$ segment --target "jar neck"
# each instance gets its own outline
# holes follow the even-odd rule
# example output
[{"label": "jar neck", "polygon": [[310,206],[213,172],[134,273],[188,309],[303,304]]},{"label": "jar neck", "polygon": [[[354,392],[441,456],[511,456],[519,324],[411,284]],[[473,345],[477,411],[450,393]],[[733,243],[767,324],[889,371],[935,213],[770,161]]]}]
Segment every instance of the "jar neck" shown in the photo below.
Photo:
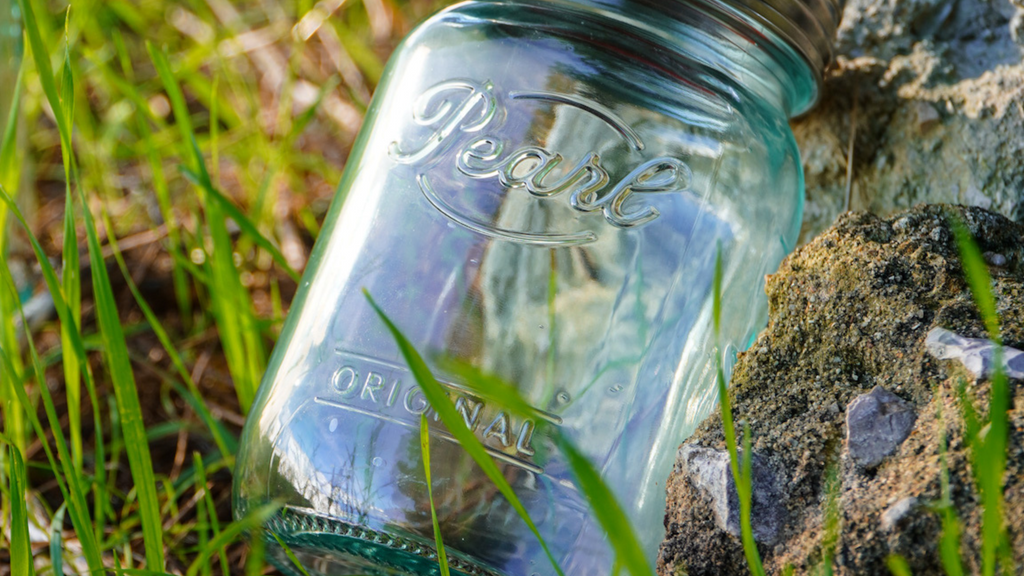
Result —
[{"label": "jar neck", "polygon": [[743,12],[735,9],[726,0],[519,0],[524,3],[553,4],[600,13],[604,16],[641,30],[665,47],[686,55],[690,59],[722,75],[726,81],[756,93],[788,117],[798,116],[809,110],[817,101],[821,88],[821,74],[792,46],[770,29]]}]

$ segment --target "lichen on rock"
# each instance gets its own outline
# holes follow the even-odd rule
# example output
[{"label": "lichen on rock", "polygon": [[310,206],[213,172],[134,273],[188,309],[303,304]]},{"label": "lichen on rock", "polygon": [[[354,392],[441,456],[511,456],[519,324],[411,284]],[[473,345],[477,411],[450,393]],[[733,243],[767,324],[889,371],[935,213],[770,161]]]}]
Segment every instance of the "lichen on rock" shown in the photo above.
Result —
[{"label": "lichen on rock", "polygon": [[[1005,345],[1020,348],[1024,343],[1024,226],[984,209],[926,205],[884,220],[866,213],[847,213],[831,228],[790,256],[767,282],[770,311],[769,326],[738,360],[729,386],[735,420],[750,424],[754,457],[776,476],[785,518],[773,544],[758,543],[769,573],[777,574],[789,563],[799,575],[814,570],[822,558],[826,468],[838,467],[841,518],[834,567],[838,574],[886,574],[885,557],[894,553],[906,557],[915,574],[942,573],[938,550],[941,522],[932,505],[940,500],[940,437],[947,437],[952,499],[962,523],[962,548],[966,570],[979,571],[980,511],[962,431],[956,390],[962,385],[977,407],[987,407],[989,382],[977,379],[958,361],[935,359],[924,342],[930,330],[939,327],[971,339],[986,335],[962,270],[959,253],[947,218],[962,218],[985,252],[1001,255],[1000,265],[989,265]],[[716,521],[713,500],[678,466],[668,482],[667,535],[659,555],[659,575],[748,574],[740,541]],[[857,465],[847,449],[847,414],[854,399],[880,385],[916,414],[912,431],[874,466]],[[1024,566],[1024,384],[1012,379],[1005,518],[1016,566]],[[726,447],[719,413],[704,421],[686,446],[722,451]]]}]

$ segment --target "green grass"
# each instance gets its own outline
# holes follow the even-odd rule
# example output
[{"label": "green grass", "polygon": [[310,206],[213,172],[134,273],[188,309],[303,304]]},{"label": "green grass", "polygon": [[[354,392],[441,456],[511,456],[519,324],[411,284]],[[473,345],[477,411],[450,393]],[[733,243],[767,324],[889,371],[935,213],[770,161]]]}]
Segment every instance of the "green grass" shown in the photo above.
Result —
[{"label": "green grass", "polygon": [[10,535],[9,546],[10,560],[12,569],[11,576],[28,576],[33,573],[31,560],[32,556],[31,545],[29,539],[29,524],[26,506],[26,495],[27,479],[24,461],[20,450],[14,443],[4,436],[0,434],[0,443],[7,445],[7,453],[3,460],[8,470],[8,482],[3,491],[5,499],[10,502],[9,519]]},{"label": "green grass", "polygon": [[904,558],[898,555],[890,555],[885,562],[893,576],[911,576],[912,573],[908,563]]},{"label": "green grass", "polygon": [[432,525],[438,557],[438,563],[442,576],[450,576],[450,569],[448,563],[446,551],[443,543],[441,531],[434,502],[431,471],[428,423],[426,415],[421,413],[420,422],[420,447],[431,515]]},{"label": "green grass", "polygon": [[485,448],[465,423],[447,394],[435,378],[419,353],[367,292],[367,299],[394,338],[402,354],[425,397],[450,432],[509,503],[539,541],[554,569],[561,576],[565,576],[545,541],[541,536],[533,520]]},{"label": "green grass", "polygon": [[743,432],[743,455],[739,457],[731,406],[724,373],[723,356],[720,341],[720,332],[722,281],[723,272],[721,249],[719,245],[716,255],[713,285],[713,306],[712,310],[714,335],[716,343],[716,378],[725,439],[730,458],[730,467],[736,488],[740,509],[740,522],[741,540],[748,566],[752,575],[761,576],[765,573],[758,549],[753,535],[752,522],[752,458],[751,433],[748,424],[744,423]]},{"label": "green grass", "polygon": [[[562,570],[530,516],[481,443],[467,426],[451,400],[433,375],[420,354],[367,292],[366,297],[393,337],[428,402],[445,426],[514,508],[519,517],[529,528],[547,555],[554,569],[561,575]],[[549,435],[565,457],[575,477],[577,487],[589,502],[592,512],[605,532],[616,555],[616,565],[625,569],[634,576],[650,576],[654,574],[643,552],[639,541],[625,512],[594,466],[565,434],[556,428],[538,422],[539,433]],[[460,376],[474,392],[512,413],[526,417],[532,416],[536,410],[519,393],[516,387],[492,374],[485,373],[472,366],[449,359],[441,359],[442,364]],[[431,495],[431,510],[435,523],[435,535],[439,533]],[[425,458],[430,459],[425,444],[422,448]],[[426,429],[421,429],[421,438],[426,436]],[[614,567],[610,573],[619,573]]]},{"label": "green grass", "polygon": [[[317,42],[291,43],[284,73],[290,80],[275,92],[260,84],[260,74],[241,74],[238,64],[251,65],[248,53],[224,55],[225,44],[283,18],[296,22],[314,6],[304,0],[242,7],[237,20],[225,23],[205,0],[152,2],[77,0],[71,10],[62,1],[20,0],[25,49],[0,145],[0,396],[0,424],[6,448],[0,456],[0,523],[11,528],[0,544],[10,550],[15,575],[33,573],[25,527],[31,522],[50,530],[49,573],[77,573],[83,561],[90,573],[149,574],[259,574],[265,571],[261,540],[247,538],[273,509],[233,522],[227,504],[238,426],[263,372],[266,353],[283,320],[282,291],[292,292],[299,275],[280,248],[282,190],[300,196],[286,218],[297,225],[291,241],[307,250],[341,169],[340,159],[326,160],[321,143],[351,141],[322,105],[345,105],[346,96],[337,94],[338,76],[314,61],[324,57]],[[387,49],[408,23],[434,8],[384,0],[396,26],[384,44],[374,45],[364,5],[344,7],[326,25],[346,30],[345,45],[359,51],[368,71],[379,70]],[[34,291],[50,291],[58,320],[41,325],[25,321],[21,305]],[[196,42],[170,21],[183,13],[215,34],[212,42]],[[321,88],[315,101],[292,109],[291,87],[298,80]],[[147,272],[166,269],[173,302],[159,301]],[[271,100],[280,95],[275,127],[255,120]],[[229,378],[212,369],[225,359]],[[70,517],[71,532],[64,531],[63,515]],[[152,232],[152,240],[131,241]]]},{"label": "green grass", "polygon": [[824,487],[824,498],[822,514],[823,522],[821,547],[822,557],[816,573],[824,576],[830,576],[834,573],[833,565],[841,531],[841,504],[840,497],[841,487],[840,466],[838,462],[834,462],[826,469]]},{"label": "green grass", "polygon": [[[970,448],[972,471],[981,496],[982,508],[982,575],[994,576],[1001,556],[1004,570],[1011,570],[1012,558],[1007,550],[1008,545],[1003,514],[1003,494],[1009,432],[1010,389],[1003,364],[1002,340],[991,277],[981,252],[964,223],[955,218],[949,218],[956,238],[966,279],[982,319],[989,339],[996,344],[987,415],[984,419],[979,418],[966,394],[960,394],[965,423],[965,442]],[[981,429],[987,429],[983,435]]]},{"label": "green grass", "polygon": [[[942,409],[943,403],[940,399],[937,403],[937,417],[940,432],[939,443],[940,471],[940,500],[936,508],[941,517],[942,531],[940,542],[940,556],[944,570],[948,576],[962,576],[964,572],[960,548],[960,522],[952,499],[948,459],[948,442]],[[939,397],[940,392],[937,388],[934,393],[935,397]]]}]

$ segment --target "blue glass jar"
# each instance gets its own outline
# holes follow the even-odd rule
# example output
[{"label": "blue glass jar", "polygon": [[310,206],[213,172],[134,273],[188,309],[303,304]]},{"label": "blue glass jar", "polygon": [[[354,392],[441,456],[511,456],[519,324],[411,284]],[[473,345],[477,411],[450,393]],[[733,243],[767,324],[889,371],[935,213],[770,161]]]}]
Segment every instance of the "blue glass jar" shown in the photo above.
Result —
[{"label": "blue glass jar", "polygon": [[[537,524],[567,575],[609,574],[613,555],[556,446],[536,428],[540,419],[559,427],[594,463],[628,512],[652,560],[663,533],[664,487],[677,446],[716,403],[710,293],[717,246],[724,260],[722,337],[728,357],[746,346],[767,320],[763,281],[795,243],[801,220],[803,184],[797,148],[787,122],[815,102],[839,10],[832,1],[519,0],[467,2],[437,14],[410,34],[388,63],[245,428],[235,474],[235,514],[274,500],[286,506],[268,525],[314,574],[430,574],[438,570],[417,429],[421,414],[432,414],[389,333],[361,294],[364,287],[426,357],[451,356],[512,382],[536,409],[534,418],[517,418],[473,394],[454,376],[432,366],[468,425],[483,441]],[[548,575],[554,572],[524,523],[437,420],[430,418],[434,498],[451,566],[461,574]],[[291,565],[275,547],[272,553],[285,571]]]}]

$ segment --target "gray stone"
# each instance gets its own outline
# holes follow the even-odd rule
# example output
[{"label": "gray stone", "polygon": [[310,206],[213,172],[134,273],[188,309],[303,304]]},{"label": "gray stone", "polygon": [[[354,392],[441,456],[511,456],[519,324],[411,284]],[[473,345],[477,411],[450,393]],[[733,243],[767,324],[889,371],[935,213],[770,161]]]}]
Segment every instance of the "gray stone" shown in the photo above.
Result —
[{"label": "gray stone", "polygon": [[[996,345],[990,340],[983,338],[967,338],[945,329],[936,327],[929,332],[925,342],[928,352],[937,359],[954,359],[960,361],[975,378],[989,378],[994,370]],[[1024,352],[1010,347],[1003,347],[1003,371],[1009,378],[1024,379]]]},{"label": "gray stone", "polygon": [[851,402],[847,412],[847,448],[850,456],[857,464],[866,468],[872,468],[881,463],[884,458],[892,454],[909,435],[913,428],[916,420],[916,413],[911,404],[877,385],[869,393],[860,395]]},{"label": "gray stone", "polygon": [[[680,448],[677,461],[693,487],[710,497],[716,526],[736,537],[740,537],[739,503],[728,452],[694,445],[685,445]],[[774,544],[778,539],[783,524],[785,513],[782,496],[773,473],[758,455],[754,454],[752,458],[752,529],[755,540],[765,544]]]}]

